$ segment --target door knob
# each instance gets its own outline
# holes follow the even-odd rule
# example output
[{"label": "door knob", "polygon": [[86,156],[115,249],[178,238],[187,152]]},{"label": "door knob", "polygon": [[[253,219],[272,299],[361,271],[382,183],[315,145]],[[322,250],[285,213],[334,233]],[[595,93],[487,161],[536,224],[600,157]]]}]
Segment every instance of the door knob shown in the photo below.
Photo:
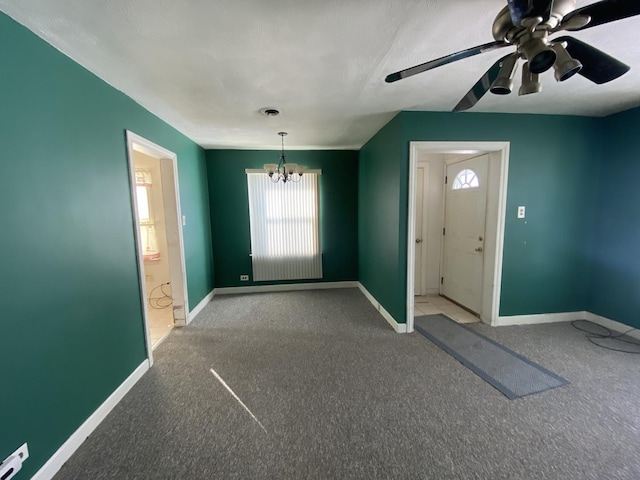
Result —
[{"label": "door knob", "polygon": [[475,251],[478,252],[482,252],[483,250],[483,248],[482,247],[479,247],[475,248]]},{"label": "door knob", "polygon": [[418,244],[422,242],[422,239],[418,239],[420,238],[416,239],[416,243]]}]

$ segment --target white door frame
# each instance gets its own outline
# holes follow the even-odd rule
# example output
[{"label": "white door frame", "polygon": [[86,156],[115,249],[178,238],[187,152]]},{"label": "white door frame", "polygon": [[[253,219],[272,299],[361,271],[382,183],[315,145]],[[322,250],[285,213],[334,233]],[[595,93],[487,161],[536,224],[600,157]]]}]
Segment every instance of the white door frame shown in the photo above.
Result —
[{"label": "white door frame", "polygon": [[[141,152],[159,160],[162,174],[163,194],[163,199],[165,206],[165,221],[167,233],[168,253],[170,265],[172,291],[174,298],[180,298],[180,303],[184,304],[184,311],[174,309],[175,326],[184,326],[188,321],[188,300],[186,271],[182,225],[177,164],[177,155],[170,151],[128,130],[126,134],[127,152],[132,208],[134,216],[134,234],[136,242],[136,258],[138,267],[139,279],[146,343],[147,356],[150,366],[153,365],[152,345],[150,331],[143,257],[143,249],[137,223],[138,218],[135,172],[134,151]],[[165,172],[172,173],[173,186],[166,179]]]},{"label": "white door frame", "polygon": [[[429,194],[430,164],[427,162],[422,162],[416,161],[416,168],[423,167],[423,186],[422,207],[423,211],[422,220],[422,231],[419,232],[422,239],[420,246],[422,255],[422,264],[420,270],[420,278],[421,288],[420,295],[424,295],[427,290],[427,270],[426,265],[428,245],[427,230],[427,220],[429,205]],[[415,202],[414,204],[414,213],[415,211]],[[414,182],[414,190],[415,188],[415,180]]]},{"label": "white door frame", "polygon": [[499,155],[499,168],[497,184],[489,188],[497,188],[497,211],[491,222],[487,221],[487,232],[492,228],[496,238],[495,249],[485,250],[485,269],[490,270],[483,275],[484,280],[483,291],[483,304],[481,318],[484,322],[494,326],[498,323],[500,301],[506,204],[510,142],[470,142],[466,141],[456,142],[440,142],[410,141],[408,200],[407,261],[407,292],[406,309],[407,332],[412,332],[414,328],[414,279],[415,257],[415,215],[416,175],[418,158],[421,153],[441,154],[446,153],[476,153],[480,154],[494,152]]}]

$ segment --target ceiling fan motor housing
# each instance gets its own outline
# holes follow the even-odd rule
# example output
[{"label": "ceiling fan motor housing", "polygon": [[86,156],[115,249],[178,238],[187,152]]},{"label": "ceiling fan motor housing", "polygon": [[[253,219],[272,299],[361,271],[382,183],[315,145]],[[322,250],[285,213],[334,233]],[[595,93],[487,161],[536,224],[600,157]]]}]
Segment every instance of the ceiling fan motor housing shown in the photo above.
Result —
[{"label": "ceiling fan motor housing", "polygon": [[521,19],[521,25],[515,25],[508,5],[499,12],[493,24],[492,31],[495,41],[505,41],[517,45],[518,51],[528,62],[531,73],[539,74],[551,68],[556,60],[556,51],[549,46],[548,39],[549,31],[559,25],[563,17],[574,9],[576,4],[576,0],[557,0],[553,2],[549,17],[546,21],[541,17]]},{"label": "ceiling fan motor housing", "polygon": [[[496,41],[506,41],[510,43],[518,43],[518,39],[524,34],[531,31],[527,28],[520,25],[514,25],[508,6],[505,6],[498,14],[493,24],[492,31],[493,36]],[[549,19],[541,23],[534,28],[537,30],[549,30],[557,27],[565,16],[576,8],[576,0],[555,0],[552,5]]]}]

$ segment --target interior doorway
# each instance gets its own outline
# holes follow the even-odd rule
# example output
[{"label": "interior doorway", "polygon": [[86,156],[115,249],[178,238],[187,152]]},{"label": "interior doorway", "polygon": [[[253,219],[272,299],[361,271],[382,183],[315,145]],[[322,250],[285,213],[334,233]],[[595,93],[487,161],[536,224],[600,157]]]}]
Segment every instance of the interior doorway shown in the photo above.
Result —
[{"label": "interior doorway", "polygon": [[152,352],[170,332],[173,327],[186,325],[188,308],[182,231],[183,219],[180,209],[177,170],[177,158],[175,154],[127,130],[127,143],[132,199],[132,208],[134,213],[140,286],[143,307],[148,357],[152,363]]},{"label": "interior doorway", "polygon": [[509,147],[509,142],[411,142],[410,147],[407,277],[407,331],[412,331],[416,299],[443,295],[477,314],[484,323],[497,324],[499,306]]}]

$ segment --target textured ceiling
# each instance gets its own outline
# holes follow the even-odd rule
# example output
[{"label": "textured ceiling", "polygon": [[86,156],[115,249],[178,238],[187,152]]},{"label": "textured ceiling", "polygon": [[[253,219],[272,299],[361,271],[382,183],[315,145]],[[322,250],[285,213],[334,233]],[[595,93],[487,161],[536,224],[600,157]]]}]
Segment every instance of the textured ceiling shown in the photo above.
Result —
[{"label": "textured ceiling", "polygon": [[[491,41],[491,24],[498,11],[506,4],[504,0],[268,0],[128,0],[0,0],[0,9],[118,89],[203,146],[210,148],[279,148],[278,130],[289,131],[285,144],[290,148],[359,148],[399,110],[450,111],[491,64],[504,54],[506,49],[474,57],[388,85],[383,78],[391,72],[466,48]],[[561,85],[555,82],[552,70],[542,75],[543,93],[524,97],[487,95],[471,111],[589,115],[605,115],[640,105],[640,16],[573,34],[632,66],[629,74],[600,87],[577,75]],[[276,118],[264,118],[257,111],[265,106],[275,106],[283,112]],[[594,2],[578,0],[578,7]]]}]

